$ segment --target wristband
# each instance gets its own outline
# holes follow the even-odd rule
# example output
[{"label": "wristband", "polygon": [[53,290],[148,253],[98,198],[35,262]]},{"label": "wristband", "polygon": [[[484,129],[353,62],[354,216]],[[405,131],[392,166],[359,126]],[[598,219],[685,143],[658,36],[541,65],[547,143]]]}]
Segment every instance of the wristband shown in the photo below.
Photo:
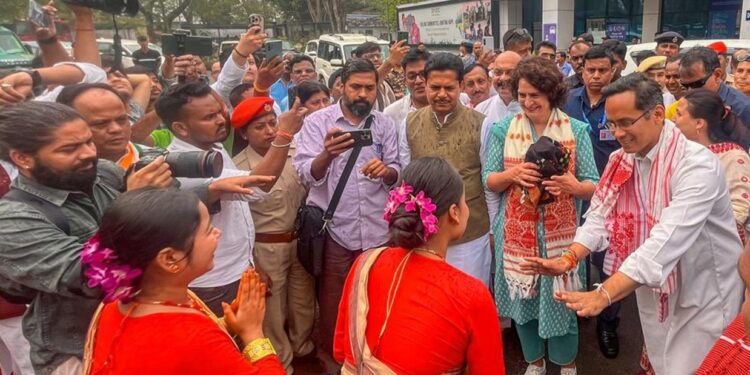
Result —
[{"label": "wristband", "polygon": [[253,88],[256,93],[264,94],[269,92],[269,89],[267,88],[265,89],[261,89],[256,83]]},{"label": "wristband", "polygon": [[289,141],[292,141],[293,139],[293,135],[289,133],[282,130],[277,130],[277,131],[276,135],[285,139]]},{"label": "wristband", "polygon": [[273,346],[268,338],[260,338],[252,341],[246,345],[242,353],[243,355],[253,363],[254,363],[265,357],[269,355],[275,355],[276,353]]},{"label": "wristband", "polygon": [[56,35],[54,35],[46,39],[38,39],[37,42],[39,44],[53,44],[58,42],[58,39]]},{"label": "wristband", "polygon": [[242,54],[236,47],[232,50],[239,55],[244,58],[248,58],[249,54]]}]

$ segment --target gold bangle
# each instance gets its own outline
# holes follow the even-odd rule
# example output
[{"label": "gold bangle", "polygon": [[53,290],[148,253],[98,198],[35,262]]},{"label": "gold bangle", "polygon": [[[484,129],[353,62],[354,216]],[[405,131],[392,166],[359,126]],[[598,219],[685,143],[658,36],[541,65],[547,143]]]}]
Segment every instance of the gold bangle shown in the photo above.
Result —
[{"label": "gold bangle", "polygon": [[261,89],[257,84],[253,86],[255,93],[265,94],[263,93],[268,93],[270,89],[269,88],[263,89]]},{"label": "gold bangle", "polygon": [[268,338],[260,338],[254,340],[247,344],[243,351],[243,355],[253,363],[254,363],[265,357],[269,355],[275,355],[277,354]]}]

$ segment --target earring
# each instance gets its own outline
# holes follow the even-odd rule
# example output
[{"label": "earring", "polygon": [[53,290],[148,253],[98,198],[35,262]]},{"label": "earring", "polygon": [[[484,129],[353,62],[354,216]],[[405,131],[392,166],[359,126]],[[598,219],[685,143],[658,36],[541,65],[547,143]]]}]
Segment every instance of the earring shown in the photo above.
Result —
[{"label": "earring", "polygon": [[175,273],[179,272],[179,268],[178,265],[174,264],[172,264],[169,268],[170,272]]}]

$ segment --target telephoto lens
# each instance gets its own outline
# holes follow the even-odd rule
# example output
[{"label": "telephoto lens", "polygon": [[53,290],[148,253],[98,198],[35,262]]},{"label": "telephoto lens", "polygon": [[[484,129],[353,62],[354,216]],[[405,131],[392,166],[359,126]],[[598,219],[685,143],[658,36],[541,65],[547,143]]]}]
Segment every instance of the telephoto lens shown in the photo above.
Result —
[{"label": "telephoto lens", "polygon": [[171,153],[167,150],[156,148],[151,148],[141,152],[140,159],[135,165],[134,169],[139,170],[152,162],[160,156],[165,156],[165,161],[169,166],[173,177],[178,178],[207,178],[211,177],[215,178],[220,176],[223,170],[223,157],[219,152],[211,150],[207,151],[192,151]]},{"label": "telephoto lens", "polygon": [[207,178],[211,177],[216,178],[221,175],[223,168],[223,156],[217,151],[210,150],[208,151],[194,151],[171,153],[166,154],[165,159],[171,170],[174,177],[195,178]]}]

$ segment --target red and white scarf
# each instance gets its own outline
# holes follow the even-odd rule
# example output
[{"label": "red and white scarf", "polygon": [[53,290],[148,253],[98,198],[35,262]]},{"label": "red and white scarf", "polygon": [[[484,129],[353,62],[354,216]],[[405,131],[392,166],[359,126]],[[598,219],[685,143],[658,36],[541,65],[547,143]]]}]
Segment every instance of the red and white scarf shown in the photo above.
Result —
[{"label": "red and white scarf", "polygon": [[[577,224],[577,215],[574,197],[568,194],[559,195],[553,202],[538,208],[523,203],[523,193],[520,185],[512,185],[509,191],[505,209],[504,222],[503,266],[505,279],[512,299],[518,297],[526,299],[535,297],[538,275],[526,275],[521,272],[520,265],[527,257],[540,257],[537,229],[538,220],[543,219],[544,231],[544,242],[548,258],[553,258],[561,255],[563,250],[570,246],[573,241]],[[534,142],[530,123],[524,113],[519,113],[512,120],[505,140],[504,153],[504,167],[506,171],[523,162],[527,151]],[[576,143],[569,116],[555,108],[542,135],[546,136],[561,143],[571,151],[568,173],[576,174]]]},{"label": "red and white scarf", "polygon": [[[648,176],[646,196],[642,194],[641,186],[643,177],[635,166],[635,155],[626,153],[621,149],[613,153],[604,171],[598,187],[592,199],[590,212],[600,209],[606,219],[605,224],[609,234],[609,246],[604,263],[604,272],[611,275],[616,272],[628,256],[641,246],[649,236],[650,231],[659,220],[663,208],[668,207],[671,200],[670,182],[678,162],[682,159],[687,140],[673,123],[666,121],[662,131],[657,152],[652,163]],[[665,283],[654,292],[659,293],[659,321],[663,322],[668,314],[668,295],[675,290],[677,277],[675,269],[668,277]]]}]

